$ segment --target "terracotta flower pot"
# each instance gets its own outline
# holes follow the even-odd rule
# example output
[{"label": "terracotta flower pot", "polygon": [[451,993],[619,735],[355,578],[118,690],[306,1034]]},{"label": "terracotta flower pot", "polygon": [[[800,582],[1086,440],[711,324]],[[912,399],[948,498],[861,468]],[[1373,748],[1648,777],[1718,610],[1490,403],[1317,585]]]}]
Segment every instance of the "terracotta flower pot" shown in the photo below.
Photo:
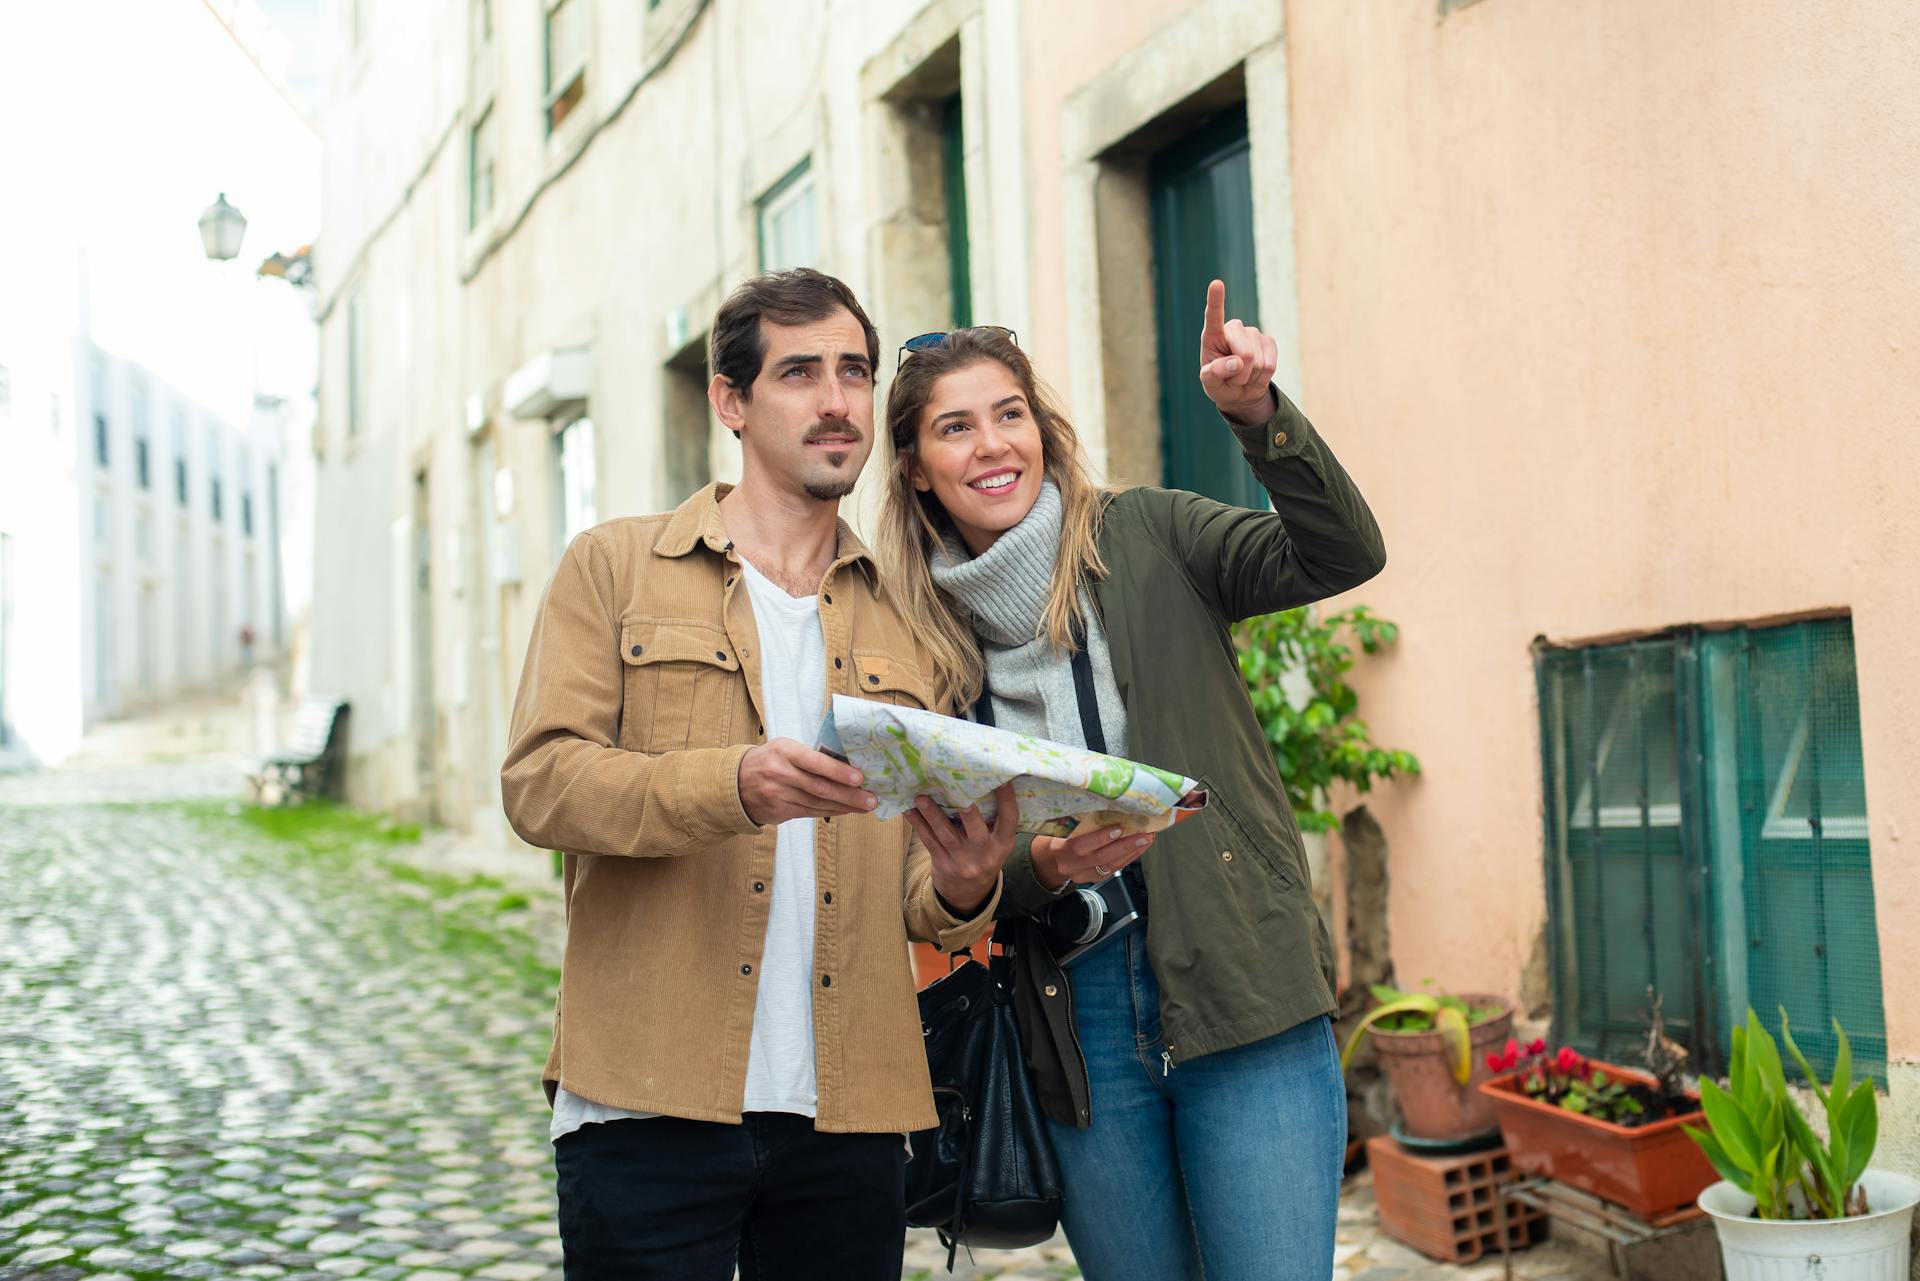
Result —
[{"label": "terracotta flower pot", "polygon": [[[1496,1112],[1514,1167],[1525,1173],[1547,1177],[1622,1206],[1650,1221],[1687,1207],[1718,1177],[1704,1153],[1682,1131],[1684,1124],[1706,1129],[1705,1117],[1697,1108],[1689,1113],[1631,1128],[1570,1111],[1527,1095],[1522,1084],[1524,1073],[1515,1072],[1489,1080],[1481,1088]],[[1655,1078],[1634,1070],[1596,1061],[1592,1065],[1615,1080],[1653,1087]]]},{"label": "terracotta flower pot", "polygon": [[[1447,1141],[1465,1139],[1491,1130],[1497,1125],[1491,1102],[1477,1087],[1492,1075],[1484,1062],[1491,1051],[1503,1046],[1511,1034],[1512,1010],[1508,1008],[1494,1018],[1470,1028],[1472,1075],[1464,1086],[1456,1081],[1448,1064],[1440,1032],[1393,1032],[1374,1027],[1367,1032],[1400,1107],[1405,1132],[1409,1137]],[[1462,998],[1474,1006],[1505,1005],[1498,997],[1472,996]]]}]

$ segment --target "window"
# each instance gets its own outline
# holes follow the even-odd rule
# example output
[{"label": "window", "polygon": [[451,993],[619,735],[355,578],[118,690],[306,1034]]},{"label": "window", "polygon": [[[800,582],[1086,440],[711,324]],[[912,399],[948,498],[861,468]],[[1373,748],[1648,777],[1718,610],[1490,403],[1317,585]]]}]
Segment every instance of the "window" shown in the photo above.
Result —
[{"label": "window", "polygon": [[346,311],[346,398],[347,402],[346,429],[349,440],[357,436],[363,424],[366,407],[363,384],[366,374],[364,354],[365,330],[364,300],[360,290],[356,289],[349,298]]},{"label": "window", "polygon": [[969,239],[964,163],[961,95],[953,94],[941,106],[941,137],[947,229],[948,259],[952,327],[961,328],[972,326]]},{"label": "window", "polygon": [[176,411],[171,422],[172,447],[174,458],[174,477],[177,504],[184,509],[189,504],[187,454],[187,431],[184,417]]},{"label": "window", "polygon": [[223,515],[223,470],[220,443],[217,436],[209,437],[208,470],[211,518],[216,522],[222,521]]},{"label": "window", "polygon": [[496,143],[492,109],[490,104],[471,128],[469,139],[469,206],[468,229],[473,230],[492,211],[494,199]]},{"label": "window", "polygon": [[97,465],[102,468],[108,467],[110,462],[109,441],[110,430],[107,418],[104,414],[96,412],[93,417],[95,454]]},{"label": "window", "polygon": [[149,434],[151,430],[150,414],[147,390],[144,380],[135,377],[130,384],[131,426],[134,437],[134,459],[136,483],[141,490],[151,489]]},{"label": "window", "polygon": [[1830,618],[1771,628],[1709,632],[1692,629],[1626,645],[1540,652],[1538,666],[1545,764],[1550,932],[1558,1035],[1582,1050],[1602,1055],[1629,1053],[1641,1034],[1649,987],[1661,992],[1671,1033],[1689,1046],[1703,1071],[1724,1066],[1729,1031],[1751,1005],[1773,1027],[1779,1005],[1787,1008],[1796,1039],[1816,1066],[1829,1065],[1837,1047],[1830,1026],[1836,1017],[1849,1034],[1859,1066],[1885,1078],[1886,1049],[1851,623]]},{"label": "window", "polygon": [[545,17],[545,76],[544,85],[547,128],[549,134],[560,126],[580,103],[585,91],[587,48],[585,25],[587,18],[587,0],[553,0],[548,6]]},{"label": "window", "polygon": [[809,160],[805,160],[773,186],[759,202],[758,229],[761,270],[768,271],[817,265],[819,257],[814,191]]},{"label": "window", "polygon": [[593,423],[589,418],[581,417],[567,424],[556,436],[556,455],[559,477],[562,546],[570,541],[578,534],[598,522],[596,511],[596,455]]},{"label": "window", "polygon": [[253,505],[251,492],[242,492],[240,513],[242,534],[250,538],[253,534]]}]

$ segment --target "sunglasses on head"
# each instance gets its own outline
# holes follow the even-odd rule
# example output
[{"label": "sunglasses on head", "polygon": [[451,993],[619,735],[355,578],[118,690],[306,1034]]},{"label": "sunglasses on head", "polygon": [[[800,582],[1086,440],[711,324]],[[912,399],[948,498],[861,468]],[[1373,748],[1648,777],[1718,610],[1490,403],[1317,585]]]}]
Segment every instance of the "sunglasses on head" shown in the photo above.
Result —
[{"label": "sunglasses on head", "polygon": [[934,349],[943,345],[951,335],[964,332],[983,331],[1000,335],[1017,346],[1017,334],[1012,330],[1004,327],[991,325],[981,325],[946,331],[934,331],[921,334],[907,340],[900,346],[896,366],[896,370],[913,354]]}]

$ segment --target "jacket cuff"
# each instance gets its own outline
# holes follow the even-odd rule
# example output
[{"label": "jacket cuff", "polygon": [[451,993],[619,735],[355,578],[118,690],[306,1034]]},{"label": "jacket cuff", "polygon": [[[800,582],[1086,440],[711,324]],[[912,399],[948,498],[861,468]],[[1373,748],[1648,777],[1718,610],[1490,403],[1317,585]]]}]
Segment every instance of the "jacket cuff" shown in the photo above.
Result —
[{"label": "jacket cuff", "polygon": [[1032,834],[1022,833],[1017,839],[1015,850],[1006,863],[1003,873],[1004,890],[1001,901],[1004,916],[1028,915],[1043,908],[1063,895],[1067,887],[1050,888],[1040,882],[1034,869],[1031,856]]},{"label": "jacket cuff", "polygon": [[952,914],[937,893],[933,893],[933,909],[936,928],[934,943],[937,949],[943,952],[957,951],[972,944],[990,927],[1005,888],[1005,874],[1003,870],[986,900],[972,916],[962,919]]},{"label": "jacket cuff", "polygon": [[762,829],[746,814],[740,794],[739,777],[741,762],[754,745],[733,745],[720,751],[699,753],[686,779],[691,812],[709,818],[719,836],[752,834]]},{"label": "jacket cuff", "polygon": [[1276,400],[1276,411],[1265,423],[1250,426],[1221,417],[1233,430],[1249,460],[1256,463],[1273,461],[1298,456],[1306,450],[1316,437],[1310,422],[1284,393],[1270,384]]}]

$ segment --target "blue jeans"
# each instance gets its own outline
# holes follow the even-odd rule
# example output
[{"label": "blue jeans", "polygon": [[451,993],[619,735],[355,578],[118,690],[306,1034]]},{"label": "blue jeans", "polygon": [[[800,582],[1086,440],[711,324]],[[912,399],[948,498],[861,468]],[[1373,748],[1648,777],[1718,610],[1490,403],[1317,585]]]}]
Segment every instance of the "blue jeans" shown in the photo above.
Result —
[{"label": "blue jeans", "polygon": [[1157,981],[1146,958],[1144,933],[1136,932],[1071,970],[1077,1031],[1088,1066],[1091,1089],[1091,1129],[1048,1123],[1065,1183],[1064,1227],[1086,1281],[1326,1281],[1330,1274],[1346,1135],[1346,1098],[1330,1021],[1324,1016],[1242,1047],[1166,1066]]}]

